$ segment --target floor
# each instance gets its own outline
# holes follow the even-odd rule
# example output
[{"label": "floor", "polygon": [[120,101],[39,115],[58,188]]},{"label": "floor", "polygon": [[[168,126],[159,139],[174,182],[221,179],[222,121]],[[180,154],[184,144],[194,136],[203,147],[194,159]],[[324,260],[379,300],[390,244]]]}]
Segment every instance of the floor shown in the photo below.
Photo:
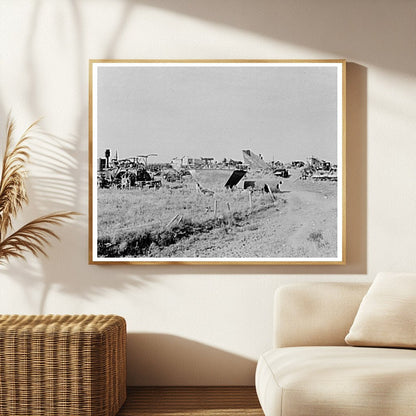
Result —
[{"label": "floor", "polygon": [[127,400],[117,416],[136,416],[140,415],[155,416],[229,416],[237,415],[242,416],[246,415],[253,416],[264,416],[257,399],[254,387],[240,387],[128,387]]}]

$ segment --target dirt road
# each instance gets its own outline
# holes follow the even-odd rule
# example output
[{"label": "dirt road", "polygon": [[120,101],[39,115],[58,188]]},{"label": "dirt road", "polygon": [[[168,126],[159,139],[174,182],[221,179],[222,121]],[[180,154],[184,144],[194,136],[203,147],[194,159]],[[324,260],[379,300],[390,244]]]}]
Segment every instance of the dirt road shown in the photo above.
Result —
[{"label": "dirt road", "polygon": [[245,220],[239,223],[189,237],[160,252],[161,256],[167,255],[172,256],[204,258],[260,258],[282,258],[335,257],[337,252],[337,182],[314,182],[310,180],[305,181],[292,179],[284,182],[281,193],[276,194],[276,201],[265,209],[251,215]]}]

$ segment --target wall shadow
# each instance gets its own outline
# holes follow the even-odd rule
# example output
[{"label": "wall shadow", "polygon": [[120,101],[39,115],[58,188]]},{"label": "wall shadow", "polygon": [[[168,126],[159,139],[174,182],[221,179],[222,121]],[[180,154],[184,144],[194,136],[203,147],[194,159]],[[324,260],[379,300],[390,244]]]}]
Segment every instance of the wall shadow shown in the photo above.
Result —
[{"label": "wall shadow", "polygon": [[[50,239],[51,245],[45,249],[49,258],[41,257],[35,261],[29,253],[26,257],[27,261],[14,260],[0,269],[0,273],[11,277],[20,284],[25,301],[32,305],[37,305],[38,313],[54,313],[47,306],[47,300],[52,288],[82,299],[91,299],[109,289],[121,291],[126,288],[142,288],[150,284],[156,284],[157,278],[152,276],[152,282],[138,275],[137,270],[120,267],[100,268],[100,272],[88,273],[88,243],[88,198],[88,152],[88,61],[85,57],[86,35],[82,18],[81,4],[76,0],[69,0],[61,4],[60,10],[67,13],[67,23],[75,28],[76,53],[71,63],[74,76],[71,81],[80,98],[74,124],[74,133],[65,137],[54,135],[39,128],[33,133],[34,138],[29,144],[31,148],[31,155],[27,185],[30,202],[16,218],[17,226],[45,214],[61,210],[81,211],[82,215],[60,227],[54,227],[54,231],[59,235],[61,241]],[[25,95],[34,120],[44,115],[40,98],[43,92],[41,74],[50,69],[44,61],[36,59],[36,45],[43,30],[42,23],[43,15],[48,9],[46,2],[35,0],[31,6],[29,25],[29,33],[24,44],[24,55],[28,80]],[[0,99],[0,116],[6,126],[5,104]],[[116,31],[120,32],[124,22],[120,22]],[[117,34],[115,34],[113,48],[117,46]],[[59,40],[64,45],[65,37]],[[127,2],[127,8],[134,3]],[[47,124],[47,119],[39,124]]]},{"label": "wall shadow", "polygon": [[347,64],[347,96],[346,117],[347,121],[346,160],[347,177],[346,190],[346,225],[347,247],[347,267],[350,274],[367,274],[367,268],[367,187],[367,147],[367,131],[368,127],[367,116],[367,68],[361,65],[352,62]]},{"label": "wall shadow", "polygon": [[[391,31],[385,43],[378,37],[389,30],[380,30],[379,21],[389,21],[384,14],[395,14],[394,8],[387,11],[384,7],[375,10],[369,2],[360,2],[360,8],[365,25],[358,26],[355,8],[337,1],[317,0],[312,4],[305,0],[290,2],[263,0],[254,3],[247,0],[214,1],[208,4],[201,0],[192,1],[174,0],[167,2],[160,0],[124,0],[121,18],[104,54],[109,58],[114,57],[131,13],[138,4],[162,9],[259,34],[270,38],[308,47],[340,56],[352,55],[356,58],[383,67],[407,73],[412,71],[412,58],[396,47],[401,41],[400,31]],[[42,263],[47,284],[58,284],[62,290],[80,294],[85,297],[100,290],[93,285],[104,283],[115,288],[123,287],[124,276],[127,285],[137,285],[137,279],[125,276],[141,275],[142,282],[164,274],[179,275],[202,274],[247,275],[266,274],[305,274],[310,275],[333,274],[366,274],[367,269],[367,68],[354,63],[348,63],[347,70],[347,264],[343,266],[252,266],[248,265],[218,266],[147,266],[139,269],[134,266],[110,266],[100,267],[100,275],[109,277],[98,282],[78,276],[77,270],[85,268],[87,254],[65,257],[62,264],[68,272],[58,273],[57,266],[46,260]],[[87,105],[86,100],[81,103],[75,138],[55,141],[55,150],[64,150],[69,162],[56,162],[50,157],[44,167],[50,168],[50,178],[33,178],[34,200],[38,208],[56,203],[65,207],[85,205],[83,197],[87,190],[87,166],[79,162],[86,160],[87,116]],[[74,0],[68,2],[72,24],[79,29],[76,40],[79,52],[74,63],[76,86],[82,97],[87,90],[87,67],[84,54],[85,49],[80,4]],[[33,53],[41,4],[38,0],[35,5],[31,22],[32,35],[27,40],[27,63],[31,89],[27,93],[33,113],[39,113],[39,104],[35,98],[42,92],[36,89],[38,73]],[[70,232],[76,231],[77,237],[87,241],[86,220],[81,220]],[[70,247],[79,247],[79,241],[63,228],[58,230]],[[110,277],[117,274],[117,284],[110,284]],[[36,157],[40,157],[44,150],[40,147]],[[30,269],[26,269],[24,274],[29,274]],[[64,173],[67,178],[59,179]],[[337,36],[327,36],[336,32]],[[43,200],[46,191],[47,198]]]},{"label": "wall shadow", "polygon": [[[87,262],[87,215],[69,228],[65,226],[57,230],[73,253],[67,256],[52,247],[50,255],[56,262],[42,260],[43,273],[46,291],[39,309],[43,312],[49,286],[56,285],[64,291],[86,297],[101,291],[100,286],[119,289],[126,285],[141,285],[161,275],[220,274],[228,275],[289,274],[365,274],[367,270],[367,96],[367,68],[354,63],[348,63],[347,70],[347,264],[343,266],[258,266],[254,265],[206,266],[174,265],[137,267],[133,266],[87,266],[92,268],[101,267],[99,272],[94,271],[91,275],[100,275],[100,279],[88,276],[80,276],[79,271],[85,269]],[[142,4],[257,33],[271,38],[320,49],[326,52],[344,55],[350,50],[357,56],[368,62],[406,72],[410,65],[403,54],[389,47],[397,41],[396,33],[389,34],[393,37],[383,48],[382,54],[379,48],[371,48],[371,53],[367,54],[366,45],[356,45],[351,50],[351,43],[366,41],[373,42],[371,31],[380,34],[377,19],[372,19],[365,29],[370,31],[364,36],[360,27],[357,31],[348,30],[358,16],[351,16],[351,8],[337,2],[319,0],[312,6],[305,0],[291,2],[260,0],[256,3],[246,0],[215,1],[209,4],[201,0],[191,2],[180,0],[165,1],[157,0],[125,0],[123,13],[104,55],[112,59],[134,6]],[[45,135],[44,142],[39,145],[32,158],[37,169],[43,169],[46,173],[43,177],[36,175],[31,182],[35,213],[41,214],[55,206],[59,209],[75,209],[86,206],[88,166],[84,163],[87,159],[87,144],[88,129],[86,92],[88,83],[85,56],[85,34],[82,30],[82,15],[79,2],[72,0],[67,3],[72,24],[79,29],[76,39],[78,50],[74,63],[75,87],[83,99],[80,103],[75,136],[67,139]],[[31,35],[26,42],[28,72],[30,76],[28,95],[33,112],[38,114],[41,108],[36,98],[42,91],[36,89],[38,73],[33,54],[42,2],[37,1],[35,5],[31,22]],[[36,276],[29,266],[23,272],[20,262],[10,266],[10,272],[23,275],[22,285],[29,286],[30,276]],[[374,8],[365,3],[361,6],[366,14],[374,13]],[[299,27],[307,27],[313,23],[308,37]],[[339,36],[323,36],[325,32],[341,34]],[[321,23],[324,8],[326,12],[325,25]],[[110,281],[117,274],[116,283]],[[4,107],[0,104],[0,111],[4,113]],[[349,9],[343,17],[343,9]],[[297,25],[292,25],[295,18]]]},{"label": "wall shadow", "polygon": [[[204,0],[125,0],[154,8],[158,8],[194,18],[253,33],[269,38],[344,58],[353,56],[355,60],[392,70],[414,74],[414,66],[412,54],[404,53],[402,48],[403,42],[407,37],[401,31],[402,27],[414,26],[414,2],[401,2],[400,8],[392,7],[389,1],[378,2],[376,8],[372,1],[353,2],[326,0],[294,0],[289,2],[284,0],[227,0],[215,0],[208,2]],[[305,56],[275,56],[276,59],[303,58]],[[405,6],[408,10],[407,16],[402,12]],[[409,49],[413,45],[409,40]]]},{"label": "wall shadow", "polygon": [[[13,260],[0,269],[0,275],[4,272],[20,283],[26,300],[32,304],[37,304],[38,314],[55,312],[47,307],[48,296],[52,288],[81,299],[91,299],[109,289],[121,291],[127,288],[142,288],[151,285],[157,284],[157,278],[153,278],[151,282],[145,277],[121,267],[101,268],[100,273],[84,273],[87,264],[88,214],[82,211],[79,216],[53,228],[60,240],[49,238],[50,245],[46,247],[48,257],[40,256],[35,263],[31,254],[26,252],[25,260]],[[77,209],[77,199],[80,193],[80,185],[77,181],[76,147],[72,138],[64,138],[45,132],[40,128],[34,128],[32,137],[28,143],[31,148],[31,158],[28,166],[29,174],[27,185],[30,203],[17,214],[14,231],[23,224],[33,219],[53,212]],[[33,294],[40,292],[40,296],[34,299]],[[34,292],[34,287],[39,287],[40,291]]]},{"label": "wall shadow", "polygon": [[256,365],[255,361],[194,341],[177,336],[165,334],[145,333],[127,333],[127,373],[128,385],[155,386],[181,385],[254,385],[254,374]]}]

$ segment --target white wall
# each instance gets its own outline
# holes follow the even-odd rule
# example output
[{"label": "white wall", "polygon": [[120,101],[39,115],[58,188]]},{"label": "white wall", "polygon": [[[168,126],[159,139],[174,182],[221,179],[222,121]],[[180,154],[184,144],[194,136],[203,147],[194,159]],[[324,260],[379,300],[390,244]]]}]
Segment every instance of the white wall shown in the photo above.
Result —
[{"label": "white wall", "polygon": [[[281,284],[304,281],[361,281],[373,279],[377,271],[416,271],[416,265],[416,99],[416,2],[412,0],[290,0],[168,0],[1,0],[0,5],[0,124],[3,132],[7,113],[11,108],[21,130],[40,116],[42,128],[50,134],[33,144],[30,177],[31,203],[20,221],[54,210],[73,209],[86,214],[75,222],[59,230],[62,240],[49,249],[49,259],[28,258],[28,262],[13,262],[0,270],[0,312],[5,313],[114,313],[124,316],[128,323],[128,384],[160,385],[173,384],[252,384],[257,355],[271,346],[272,293]],[[88,62],[89,58],[308,58],[346,58],[349,63],[347,69],[347,129],[348,153],[347,236],[348,264],[344,266],[153,266],[91,266],[87,265],[88,155]]]}]

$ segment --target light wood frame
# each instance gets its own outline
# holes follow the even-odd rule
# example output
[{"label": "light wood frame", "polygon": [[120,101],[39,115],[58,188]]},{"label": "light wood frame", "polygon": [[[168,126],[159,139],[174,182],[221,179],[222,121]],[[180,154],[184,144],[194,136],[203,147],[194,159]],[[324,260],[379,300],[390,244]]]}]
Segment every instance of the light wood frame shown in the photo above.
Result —
[{"label": "light wood frame", "polygon": [[[238,264],[263,265],[341,265],[346,264],[346,126],[346,61],[342,59],[333,59],[329,60],[90,60],[89,65],[89,264],[127,264],[150,265],[168,264],[207,265],[234,265]],[[125,257],[121,256],[113,257],[101,257],[97,255],[97,150],[97,77],[97,68],[104,66],[113,66],[121,68],[128,66],[144,66],[167,67],[172,66],[197,67],[206,65],[223,67],[234,66],[248,67],[253,66],[269,66],[279,68],[284,66],[303,67],[336,67],[337,121],[337,158],[336,162],[338,166],[336,239],[337,243],[336,256],[330,258],[268,257],[221,258],[187,257],[182,258],[170,257]]]}]

